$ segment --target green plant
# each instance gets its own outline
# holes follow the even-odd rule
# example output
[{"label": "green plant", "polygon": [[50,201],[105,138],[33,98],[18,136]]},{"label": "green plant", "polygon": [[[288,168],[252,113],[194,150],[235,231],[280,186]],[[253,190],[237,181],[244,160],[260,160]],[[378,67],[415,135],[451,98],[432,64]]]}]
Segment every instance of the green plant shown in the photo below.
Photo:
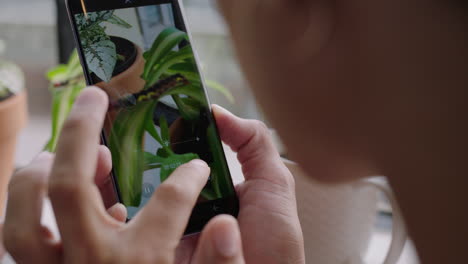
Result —
[{"label": "green plant", "polygon": [[108,11],[92,12],[89,13],[76,15],[76,20],[78,28],[78,32],[80,32],[80,39],[89,70],[94,73],[102,80],[106,82],[110,81],[113,72],[118,59],[118,55],[116,51],[116,47],[109,36],[105,32],[106,28],[103,24],[108,23],[113,24],[127,29],[133,27],[122,19],[115,15],[113,10]]},{"label": "green plant", "polygon": [[[153,113],[159,101],[164,97],[171,96],[176,104],[182,118],[190,123],[193,128],[198,125],[202,109],[208,107],[200,77],[196,65],[193,51],[186,33],[175,28],[167,28],[157,37],[152,46],[144,55],[146,61],[145,68],[142,78],[146,81],[145,93],[134,96],[137,102],[135,106],[128,109],[121,110],[114,122],[114,126],[110,135],[110,148],[113,155],[113,162],[123,204],[130,206],[139,206],[141,199],[143,171],[157,168],[161,169],[160,174],[161,182],[165,180],[177,167],[198,157],[196,153],[176,154],[170,148],[169,130],[165,118],[159,119],[160,133],[156,130],[153,120]],[[219,157],[215,157],[212,166],[212,185],[202,191],[202,196],[208,199],[221,198],[223,194],[231,193],[230,183],[217,177],[217,173],[227,174],[227,169],[223,161],[219,160]],[[144,152],[142,145],[145,132],[152,136],[162,147],[154,153]],[[217,137],[214,126],[212,123],[207,131],[207,135],[209,147],[221,153],[221,145]],[[225,90],[221,85],[216,84],[215,90]],[[230,95],[226,90],[225,94]]]},{"label": "green plant", "polygon": [[76,97],[86,85],[79,59],[76,50],[74,50],[67,64],[60,65],[52,69],[47,73],[47,77],[50,82],[50,86],[49,89],[52,95],[53,100],[52,107],[52,134],[50,139],[46,145],[44,150],[51,152],[55,152],[57,143],[63,124],[67,117],[72,107]]}]

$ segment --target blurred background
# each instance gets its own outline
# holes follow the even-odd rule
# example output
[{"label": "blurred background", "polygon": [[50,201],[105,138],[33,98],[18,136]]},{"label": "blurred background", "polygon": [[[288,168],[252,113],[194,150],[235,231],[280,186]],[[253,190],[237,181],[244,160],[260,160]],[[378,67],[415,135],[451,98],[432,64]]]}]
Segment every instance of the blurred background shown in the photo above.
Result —
[{"label": "blurred background", "polygon": [[[48,90],[49,85],[45,75],[50,68],[67,61],[70,53],[75,46],[63,0],[16,0],[12,1],[0,0],[0,41],[4,42],[6,49],[1,56],[18,64],[24,71],[26,75],[26,87],[29,95],[30,119],[29,125],[21,140],[17,160],[17,166],[25,165],[35,153],[41,150],[50,134],[50,117],[51,96]],[[247,118],[263,119],[262,115],[256,106],[253,96],[234,58],[234,54],[225,25],[216,8],[214,1],[210,0],[184,0],[188,24],[192,34],[195,48],[199,55],[202,68],[206,78],[221,83],[231,92],[235,100],[233,104],[221,93],[209,89],[209,96],[212,103],[220,104],[237,115]]]}]

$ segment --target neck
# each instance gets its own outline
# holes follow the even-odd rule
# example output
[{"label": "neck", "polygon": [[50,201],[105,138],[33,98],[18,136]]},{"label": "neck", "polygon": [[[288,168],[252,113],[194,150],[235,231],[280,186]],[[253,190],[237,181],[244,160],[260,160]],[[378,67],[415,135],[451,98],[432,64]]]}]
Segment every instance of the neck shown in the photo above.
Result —
[{"label": "neck", "polygon": [[454,120],[458,125],[445,127],[435,136],[431,139],[424,135],[419,135],[419,139],[413,138],[412,145],[408,144],[398,154],[387,167],[387,173],[406,220],[409,231],[419,253],[422,263],[457,263],[466,258],[466,237],[468,233],[468,212],[466,203],[468,199],[468,190],[467,164],[468,150],[467,129],[462,127],[462,120]]}]

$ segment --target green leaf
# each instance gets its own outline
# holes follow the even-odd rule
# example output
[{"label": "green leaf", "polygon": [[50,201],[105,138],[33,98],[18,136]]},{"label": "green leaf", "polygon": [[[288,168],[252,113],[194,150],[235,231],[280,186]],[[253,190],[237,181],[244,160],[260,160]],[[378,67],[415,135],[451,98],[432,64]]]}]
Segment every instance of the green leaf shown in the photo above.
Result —
[{"label": "green leaf", "polygon": [[189,62],[183,61],[185,62],[175,64],[170,66],[170,68],[165,71],[165,73],[170,75],[179,74],[183,75],[185,78],[191,82],[196,82],[200,83],[201,82],[201,78],[199,73],[196,67],[195,61]]},{"label": "green leaf", "polygon": [[175,102],[180,113],[183,118],[183,119],[191,121],[198,120],[200,115],[201,104],[197,101],[189,97],[182,98],[178,95],[172,95],[172,97]]},{"label": "green leaf", "polygon": [[156,64],[159,64],[163,58],[169,54],[171,50],[175,48],[180,43],[184,40],[188,41],[188,37],[186,33],[175,28],[171,27],[161,32],[156,39],[153,44],[151,48],[146,52],[144,56],[146,59],[145,69],[143,75],[143,79],[147,80],[149,77],[151,71],[152,71]]},{"label": "green leaf", "polygon": [[68,78],[72,79],[73,78],[82,77],[84,78],[83,74],[83,70],[80,62],[77,50],[75,48],[72,53],[67,64],[67,74]]},{"label": "green leaf", "polygon": [[52,82],[62,82],[68,78],[67,74],[68,72],[68,67],[69,66],[61,64],[63,65],[58,65],[58,66],[49,70],[46,75],[47,79]]},{"label": "green leaf", "polygon": [[82,46],[85,54],[85,58],[90,71],[94,73],[102,80],[106,82],[110,81],[117,59],[116,48],[114,44],[106,33],[106,27],[102,25],[105,22],[119,26],[127,29],[132,27],[131,25],[122,19],[115,15],[113,10],[108,11],[92,12],[81,14],[75,16]]},{"label": "green leaf", "polygon": [[159,150],[158,148],[157,154],[158,156],[166,158],[173,154],[173,153],[171,150],[169,153],[167,148],[160,148]]},{"label": "green leaf", "polygon": [[166,120],[164,116],[161,116],[159,122],[161,130],[161,137],[163,141],[163,144],[161,144],[165,147],[169,147],[170,145],[170,134],[167,121]]},{"label": "green leaf", "polygon": [[122,27],[127,29],[132,28],[132,25],[131,25],[124,20],[115,15],[113,15],[106,21],[112,24],[114,24]]},{"label": "green leaf", "polygon": [[71,55],[69,60],[67,64],[62,64],[55,67],[51,69],[47,72],[46,76],[49,81],[53,83],[62,83],[68,81],[70,81],[75,78],[84,78],[82,68],[79,59],[78,54],[76,50],[74,50]]},{"label": "green leaf", "polygon": [[160,164],[164,162],[165,160],[165,158],[158,156],[148,152],[145,152],[144,154],[145,162],[149,164],[153,164],[158,163]]},{"label": "green leaf", "polygon": [[218,198],[220,198],[234,194],[234,188],[226,161],[224,155],[223,147],[219,138],[215,124],[211,122],[207,129],[207,134],[206,134],[209,147],[213,154],[213,162],[209,164],[211,168],[211,185]]},{"label": "green leaf", "polygon": [[161,183],[165,181],[178,167],[195,159],[199,159],[199,155],[192,153],[189,153],[181,155],[175,154],[170,156],[163,161],[161,168],[160,177]]},{"label": "green leaf", "polygon": [[109,137],[109,147],[111,151],[114,167],[115,174],[122,200],[125,205],[138,207],[141,202],[143,175],[145,167],[145,161],[143,147],[143,140],[145,132],[146,123],[148,119],[152,119],[153,112],[156,102],[142,102],[134,107],[121,110],[113,124],[113,127]]},{"label": "green leaf", "polygon": [[83,14],[78,14],[74,17],[76,17],[76,21],[80,31],[81,31],[99,24],[107,20],[113,16],[114,12],[114,10],[107,10],[105,11],[94,12],[90,12]]},{"label": "green leaf", "polygon": [[95,73],[100,79],[106,82],[109,82],[111,78],[117,61],[116,48],[115,44],[110,40],[104,40],[92,44],[84,48],[85,56],[88,66],[90,71]]},{"label": "green leaf", "polygon": [[52,95],[52,130],[51,137],[45,147],[45,150],[51,152],[55,152],[57,143],[63,124],[69,113],[77,96],[86,85],[79,59],[77,51],[75,49],[70,56],[68,63],[65,65],[59,65],[49,70],[47,77],[51,83],[50,88]]},{"label": "green leaf", "polygon": [[165,96],[172,95],[185,95],[190,97],[198,102],[203,105],[207,105],[206,99],[203,90],[195,86],[191,85],[186,85],[182,86],[176,87],[164,93],[161,97],[161,98]]},{"label": "green leaf", "polygon": [[162,74],[166,72],[171,66],[177,63],[182,62],[186,59],[189,58],[193,58],[193,51],[189,44],[183,48],[176,52],[172,53],[172,54],[165,57],[163,61],[159,64],[154,66],[154,67],[151,72],[151,75],[146,78],[145,77],[147,87],[151,87],[153,85],[160,79]]},{"label": "green leaf", "polygon": [[56,89],[52,90],[53,97],[52,108],[52,135],[45,148],[45,150],[54,153],[56,150],[57,143],[64,123],[70,112],[75,100],[79,93],[83,90],[85,86],[79,83],[60,89]]},{"label": "green leaf", "polygon": [[164,145],[163,142],[163,141],[156,130],[152,119],[147,119],[146,122],[146,130],[160,145]]},{"label": "green leaf", "polygon": [[[173,64],[170,68],[165,71],[165,74],[169,74],[171,75],[176,74],[180,74],[184,76],[188,80],[195,85],[200,86],[200,89],[203,89],[201,82],[201,77],[199,73],[195,61],[186,61],[182,63]],[[236,103],[234,97],[232,94],[227,88],[220,83],[212,80],[204,80],[207,87],[223,94],[228,101],[232,104]]]},{"label": "green leaf", "polygon": [[201,194],[202,197],[208,200],[215,200],[219,198],[215,192],[214,194],[214,191],[205,187],[202,191]]}]

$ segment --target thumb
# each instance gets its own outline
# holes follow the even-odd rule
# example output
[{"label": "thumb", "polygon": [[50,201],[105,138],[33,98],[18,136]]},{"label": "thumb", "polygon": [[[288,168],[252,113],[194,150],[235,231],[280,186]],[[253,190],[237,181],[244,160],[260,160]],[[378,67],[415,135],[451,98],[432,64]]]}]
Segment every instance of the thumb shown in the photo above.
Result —
[{"label": "thumb", "polygon": [[241,237],[238,225],[236,219],[231,216],[226,215],[222,215],[216,217],[209,222],[202,232],[198,245],[193,258],[195,264],[245,264],[244,257],[243,258]]}]

